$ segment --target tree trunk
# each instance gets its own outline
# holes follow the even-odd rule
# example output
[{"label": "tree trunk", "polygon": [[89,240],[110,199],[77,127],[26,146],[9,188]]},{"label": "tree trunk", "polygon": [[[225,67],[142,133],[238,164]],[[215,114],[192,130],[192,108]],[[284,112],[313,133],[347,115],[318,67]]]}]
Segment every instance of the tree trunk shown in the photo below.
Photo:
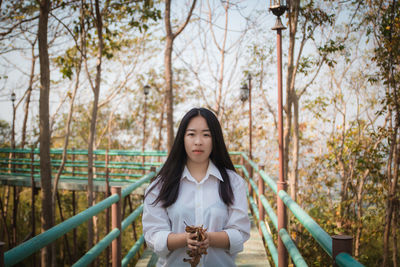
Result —
[{"label": "tree trunk", "polygon": [[299,100],[295,94],[293,94],[293,146],[292,157],[293,165],[289,176],[290,192],[291,197],[295,202],[297,198],[298,171],[299,153],[299,104],[298,102]]},{"label": "tree trunk", "polygon": [[[164,117],[165,109],[165,100],[162,104],[160,119],[159,124],[159,130],[158,137],[157,150],[160,151],[161,151],[162,139],[162,133]],[[160,157],[159,158],[160,160]]]},{"label": "tree trunk", "polygon": [[[65,137],[63,151],[61,163],[60,165],[54,181],[53,187],[52,198],[52,202],[56,204],[56,199],[58,183],[59,180],[65,165],[67,158],[67,152],[69,140],[70,132],[70,127],[72,119],[73,111],[74,107],[74,103],[76,95],[79,85],[79,78],[81,69],[82,55],[81,58],[78,64],[76,72],[76,78],[74,90],[71,97],[70,104],[70,108],[65,129]],[[54,206],[54,213],[55,211],[55,204]]]},{"label": "tree trunk", "polygon": [[[225,3],[224,9],[225,13],[225,24],[224,31],[223,42],[221,47],[218,47],[217,42],[216,44],[220,52],[221,59],[220,60],[220,66],[218,82],[218,88],[216,106],[215,110],[218,118],[221,119],[222,115],[220,114],[221,110],[222,93],[224,78],[224,77],[225,55],[226,51],[225,49],[226,45],[228,26],[228,18],[229,4],[230,6],[229,0]],[[210,24],[210,29],[212,24],[211,18],[209,22]]]},{"label": "tree trunk", "polygon": [[31,95],[32,93],[33,81],[35,70],[35,66],[36,58],[34,53],[35,45],[35,41],[32,45],[32,50],[31,54],[32,54],[31,66],[31,70],[29,83],[28,90],[25,102],[25,113],[22,128],[22,133],[21,148],[24,148],[26,141],[26,129],[29,112],[29,108]]},{"label": "tree trunk", "polygon": [[[102,20],[99,4],[99,0],[95,0],[95,11],[96,15],[95,20],[97,31],[99,44],[97,56],[96,76],[95,81],[95,85],[93,89],[94,99],[92,109],[92,115],[91,119],[89,139],[88,148],[88,190],[87,194],[88,206],[89,207],[93,206],[94,202],[93,181],[93,153],[94,141],[96,133],[96,126],[97,114],[99,98],[101,77],[102,51],[103,53]],[[90,249],[93,245],[94,234],[93,227],[93,223],[95,222],[95,218],[92,220],[88,220],[88,248]]]},{"label": "tree trunk", "polygon": [[[44,232],[52,227],[54,219],[52,211],[53,204],[51,200],[52,191],[51,182],[50,142],[49,111],[50,74],[49,66],[48,43],[47,39],[48,21],[50,6],[50,0],[40,0],[40,10],[38,36],[39,46],[40,70],[40,100],[39,107],[40,129],[40,163],[41,175],[42,197],[41,230]],[[42,266],[51,266],[53,256],[51,252],[51,245],[42,249],[41,256],[41,260]]]},{"label": "tree trunk", "polygon": [[391,145],[389,153],[389,158],[387,166],[387,177],[389,189],[386,202],[386,211],[385,218],[384,237],[383,260],[383,266],[387,266],[389,261],[389,253],[390,237],[391,229],[392,225],[391,225],[394,213],[395,213],[396,195],[398,179],[399,156],[399,152],[397,146],[397,139],[399,124],[398,126],[397,122],[390,137],[391,139]]},{"label": "tree trunk", "polygon": [[173,41],[171,37],[167,35],[166,45],[165,52],[164,60],[165,68],[166,93],[167,113],[167,145],[168,153],[171,149],[173,144],[174,138],[173,114],[173,87],[172,82],[173,76],[171,59],[172,55],[172,51]]},{"label": "tree trunk", "polygon": [[184,23],[179,27],[176,33],[172,33],[171,18],[171,0],[165,0],[165,15],[164,19],[166,32],[166,45],[164,54],[165,74],[166,92],[167,112],[167,143],[168,153],[171,149],[173,144],[174,138],[173,108],[173,82],[172,59],[173,43],[175,38],[181,33],[188,23],[192,14],[194,8],[197,0],[193,0],[193,3]]},{"label": "tree trunk", "polygon": [[285,121],[284,138],[284,171],[284,179],[287,180],[288,173],[289,167],[289,152],[292,116],[293,94],[295,94],[294,89],[294,79],[295,75],[294,60],[294,52],[296,38],[295,38],[297,30],[298,19],[300,0],[293,0],[290,3],[288,18],[289,16],[289,41],[288,58],[288,62],[286,84],[286,101],[284,109],[286,113]]}]

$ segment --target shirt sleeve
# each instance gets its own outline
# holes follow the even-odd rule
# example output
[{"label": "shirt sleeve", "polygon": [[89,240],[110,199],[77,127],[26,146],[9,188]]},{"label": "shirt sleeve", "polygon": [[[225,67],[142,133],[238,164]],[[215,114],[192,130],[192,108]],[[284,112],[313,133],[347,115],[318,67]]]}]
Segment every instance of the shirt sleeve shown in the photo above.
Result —
[{"label": "shirt sleeve", "polygon": [[165,209],[162,207],[160,201],[156,204],[153,203],[157,197],[159,192],[159,184],[154,188],[147,194],[147,191],[154,185],[155,180],[147,189],[145,194],[146,195],[144,202],[143,214],[142,218],[143,232],[146,243],[158,256],[162,257],[166,257],[170,252],[168,249],[167,242],[168,236],[171,232],[171,226],[169,218]]},{"label": "shirt sleeve", "polygon": [[245,183],[243,179],[237,174],[233,172],[228,172],[234,196],[234,202],[229,208],[229,215],[227,223],[224,229],[228,236],[229,237],[230,247],[228,252],[231,254],[235,254],[243,250],[243,244],[249,239],[250,235],[250,221],[248,215],[248,205],[247,200]]}]

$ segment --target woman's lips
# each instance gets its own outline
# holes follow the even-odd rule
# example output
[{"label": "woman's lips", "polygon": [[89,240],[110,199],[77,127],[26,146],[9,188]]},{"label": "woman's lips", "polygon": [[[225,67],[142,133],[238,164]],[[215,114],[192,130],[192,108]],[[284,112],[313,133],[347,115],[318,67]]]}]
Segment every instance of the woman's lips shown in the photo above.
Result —
[{"label": "woman's lips", "polygon": [[203,150],[193,150],[193,153],[196,154],[200,154],[204,152]]}]

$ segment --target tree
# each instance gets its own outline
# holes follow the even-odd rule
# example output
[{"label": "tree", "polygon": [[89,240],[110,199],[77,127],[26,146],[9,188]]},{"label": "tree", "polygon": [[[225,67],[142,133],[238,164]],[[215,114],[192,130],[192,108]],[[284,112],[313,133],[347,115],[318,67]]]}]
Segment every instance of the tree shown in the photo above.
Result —
[{"label": "tree", "polygon": [[392,235],[393,241],[393,248],[392,260],[395,267],[397,264],[398,251],[397,242],[397,233],[398,225],[392,222],[398,222],[399,213],[395,211],[397,210],[400,202],[399,187],[400,143],[400,97],[399,90],[400,72],[399,68],[400,62],[400,52],[398,48],[400,47],[400,3],[395,0],[391,1],[372,1],[378,8],[377,13],[371,14],[372,21],[378,23],[372,25],[377,43],[374,60],[380,68],[380,72],[376,74],[382,80],[385,87],[386,94],[382,101],[383,107],[380,113],[385,114],[388,122],[387,127],[381,129],[381,134],[387,139],[388,147],[388,157],[386,173],[387,182],[386,195],[386,204],[385,225],[383,239],[383,266],[389,266],[389,256],[390,238]]},{"label": "tree", "polygon": [[165,0],[165,11],[164,20],[166,32],[166,43],[164,55],[165,74],[166,92],[165,90],[166,95],[167,109],[166,107],[167,119],[167,142],[168,152],[172,147],[174,139],[173,108],[173,96],[174,98],[173,89],[173,80],[172,63],[172,59],[173,43],[175,39],[184,29],[189,22],[193,11],[196,4],[197,0],[193,0],[191,7],[187,15],[185,20],[179,27],[175,33],[173,32],[171,22],[171,4],[172,0]]},{"label": "tree", "polygon": [[[40,124],[40,161],[41,175],[42,197],[42,211],[41,215],[42,227],[42,231],[45,231],[49,229],[53,226],[53,204],[51,199],[52,191],[52,181],[50,155],[50,139],[49,116],[49,103],[50,81],[50,74],[47,36],[48,28],[48,21],[50,6],[50,0],[40,0],[40,12],[38,32],[39,55],[40,63],[40,106],[39,110]],[[51,266],[53,256],[51,252],[51,246],[48,246],[42,250],[42,259],[41,257],[42,266]]]}]

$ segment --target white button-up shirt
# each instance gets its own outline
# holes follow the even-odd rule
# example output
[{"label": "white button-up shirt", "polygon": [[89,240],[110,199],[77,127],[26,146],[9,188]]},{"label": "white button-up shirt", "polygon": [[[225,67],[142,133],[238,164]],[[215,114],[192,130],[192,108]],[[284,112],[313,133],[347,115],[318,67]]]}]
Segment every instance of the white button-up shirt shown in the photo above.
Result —
[{"label": "white button-up shirt", "polygon": [[[230,245],[229,249],[225,249],[209,247],[206,255],[202,255],[199,267],[230,266],[235,266],[235,258],[238,252],[242,251],[244,242],[250,237],[250,223],[248,215],[248,211],[245,182],[238,174],[231,170],[227,170],[234,196],[234,201],[232,205],[228,207],[223,201],[219,194],[219,183],[223,181],[221,174],[215,165],[210,161],[206,175],[200,182],[195,181],[185,165],[180,182],[178,197],[175,203],[165,209],[160,205],[163,203],[152,204],[157,197],[161,188],[161,184],[157,185],[146,197],[144,203],[143,217],[142,218],[144,236],[147,244],[159,257],[157,266],[189,266],[190,264],[182,260],[189,257],[186,252],[189,249],[186,247],[177,249],[173,251],[169,251],[167,245],[167,238],[170,233],[184,233],[186,225],[203,226],[209,232],[214,232],[225,231],[229,238]],[[150,185],[146,191],[153,186],[157,180]]]}]

